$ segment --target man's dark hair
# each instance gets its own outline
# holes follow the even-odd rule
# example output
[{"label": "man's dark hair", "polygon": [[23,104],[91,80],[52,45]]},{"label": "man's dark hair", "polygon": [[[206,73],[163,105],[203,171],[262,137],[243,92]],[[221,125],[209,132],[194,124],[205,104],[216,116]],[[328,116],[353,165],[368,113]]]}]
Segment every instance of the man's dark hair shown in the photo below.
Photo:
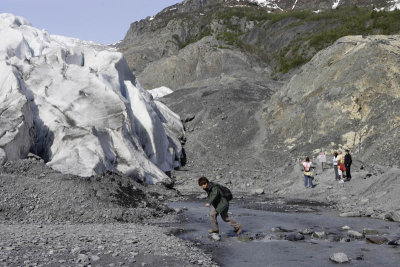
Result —
[{"label": "man's dark hair", "polygon": [[349,150],[347,149],[345,150],[346,154],[348,152],[349,154]]},{"label": "man's dark hair", "polygon": [[206,177],[203,176],[199,178],[198,182],[199,186],[201,186],[210,182],[208,180]]}]

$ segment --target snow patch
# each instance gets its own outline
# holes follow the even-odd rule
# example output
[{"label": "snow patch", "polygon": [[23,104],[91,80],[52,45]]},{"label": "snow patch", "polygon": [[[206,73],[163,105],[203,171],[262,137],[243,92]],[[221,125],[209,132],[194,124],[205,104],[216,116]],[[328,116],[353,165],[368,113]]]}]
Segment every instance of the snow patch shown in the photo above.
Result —
[{"label": "snow patch", "polygon": [[395,3],[391,6],[389,8],[390,11],[393,11],[397,9],[398,10],[400,10],[400,0],[396,0],[392,2]]},{"label": "snow patch", "polygon": [[170,88],[162,86],[162,87],[155,88],[151,90],[148,91],[153,97],[155,99],[161,98],[169,94],[173,93],[173,92]]},{"label": "snow patch", "polygon": [[335,9],[339,6],[340,0],[334,0],[334,2],[332,6],[332,9]]}]

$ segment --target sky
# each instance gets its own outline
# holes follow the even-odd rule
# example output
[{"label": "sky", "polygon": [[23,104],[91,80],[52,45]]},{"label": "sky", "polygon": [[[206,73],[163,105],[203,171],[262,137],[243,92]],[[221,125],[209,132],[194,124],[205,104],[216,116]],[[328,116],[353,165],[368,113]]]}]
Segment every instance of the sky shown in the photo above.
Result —
[{"label": "sky", "polygon": [[166,7],[183,1],[181,0],[0,0],[0,13],[9,13],[26,18],[35,28],[44,29],[51,34],[61,35],[95,42],[103,44],[111,44],[123,39],[129,28],[131,23],[156,14]]}]

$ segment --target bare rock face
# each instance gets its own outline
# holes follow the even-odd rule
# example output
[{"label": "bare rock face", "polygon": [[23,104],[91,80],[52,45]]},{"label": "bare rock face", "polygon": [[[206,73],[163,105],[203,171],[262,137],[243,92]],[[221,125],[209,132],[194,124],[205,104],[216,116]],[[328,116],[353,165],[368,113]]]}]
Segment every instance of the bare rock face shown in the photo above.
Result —
[{"label": "bare rock face", "polygon": [[399,149],[393,149],[399,146],[400,87],[400,36],[372,36],[365,38],[358,36],[349,36],[340,39],[332,46],[318,53],[308,64],[304,65],[299,73],[291,78],[290,82],[272,98],[268,105],[265,120],[268,127],[270,144],[276,149],[294,152],[312,153],[321,148],[328,150],[340,148],[347,148],[356,151],[360,145],[362,152],[361,159],[383,164],[396,164],[400,158]]}]

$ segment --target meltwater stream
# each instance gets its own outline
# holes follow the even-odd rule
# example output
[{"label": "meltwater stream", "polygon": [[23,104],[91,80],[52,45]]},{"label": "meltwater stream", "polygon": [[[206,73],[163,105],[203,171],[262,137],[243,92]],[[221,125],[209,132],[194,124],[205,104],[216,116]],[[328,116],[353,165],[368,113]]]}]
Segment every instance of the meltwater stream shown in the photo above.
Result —
[{"label": "meltwater stream", "polygon": [[[348,236],[348,231],[341,228],[346,225],[362,234],[364,229],[371,229],[379,232],[375,236],[385,237],[389,240],[395,240],[400,238],[400,223],[367,218],[345,218],[336,216],[330,212],[275,212],[245,208],[238,202],[231,203],[230,210],[234,219],[243,225],[243,233],[238,237],[229,225],[218,218],[220,229],[221,241],[214,241],[209,238],[207,231],[210,227],[208,212],[210,208],[204,207],[204,202],[196,201],[170,203],[170,207],[183,210],[183,223],[178,226],[181,230],[178,236],[183,239],[192,241],[202,247],[213,256],[214,260],[222,266],[319,266],[336,265],[328,259],[335,253],[342,252],[346,254],[350,260],[349,266],[400,266],[400,247],[385,244],[379,245],[368,242],[365,237],[361,239],[356,239]],[[292,231],[297,232],[308,228],[316,232],[326,232],[326,237],[321,239],[306,235],[303,241],[286,241],[284,237]]]}]

